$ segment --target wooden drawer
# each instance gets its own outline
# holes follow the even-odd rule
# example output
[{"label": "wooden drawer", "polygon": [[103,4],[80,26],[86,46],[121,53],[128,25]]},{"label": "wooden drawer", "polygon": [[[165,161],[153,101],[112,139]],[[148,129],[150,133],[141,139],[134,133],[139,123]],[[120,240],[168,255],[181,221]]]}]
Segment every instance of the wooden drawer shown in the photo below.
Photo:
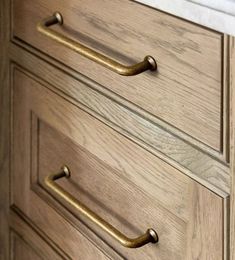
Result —
[{"label": "wooden drawer", "polygon": [[38,260],[47,259],[60,260],[65,259],[64,255],[59,252],[54,248],[48,244],[40,236],[41,234],[31,227],[29,223],[27,223],[28,219],[23,218],[23,220],[18,216],[22,214],[17,209],[13,209],[17,211],[10,211],[10,231],[11,251],[10,249],[11,254],[9,259],[16,260]]},{"label": "wooden drawer", "polygon": [[[101,84],[107,89],[129,101],[150,114],[155,116],[186,133],[194,139],[199,140],[218,151],[222,151],[222,101],[223,93],[222,89],[223,35],[139,4],[132,1],[120,0],[111,1],[107,0],[92,1],[72,0],[68,3],[61,0],[37,0],[33,1],[27,0],[13,0],[13,37],[24,41]],[[142,60],[147,55],[153,56],[158,64],[158,71],[147,71],[138,75],[130,77],[121,76],[82,56],[41,34],[35,29],[38,22],[54,13],[58,11],[63,15],[64,21],[63,26],[55,25],[51,29],[69,38],[82,43],[91,48],[125,64],[133,64]]]},{"label": "wooden drawer", "polygon": [[[51,87],[27,73],[15,68],[13,75],[14,79],[13,90],[13,143],[12,152],[13,156],[12,195],[12,204],[26,215],[40,230],[72,259],[156,259],[163,260],[176,259],[208,259],[219,260],[223,259],[224,213],[224,199],[220,197],[172,167],[68,101],[65,96],[60,96],[47,88]],[[141,235],[148,228],[153,228],[159,234],[159,242],[155,244],[149,243],[137,249],[125,248],[69,205],[64,200],[45,185],[45,177],[52,173],[57,173],[65,163],[71,170],[71,177],[67,179],[63,178],[57,181],[60,186],[119,230],[129,237],[135,237]]]}]

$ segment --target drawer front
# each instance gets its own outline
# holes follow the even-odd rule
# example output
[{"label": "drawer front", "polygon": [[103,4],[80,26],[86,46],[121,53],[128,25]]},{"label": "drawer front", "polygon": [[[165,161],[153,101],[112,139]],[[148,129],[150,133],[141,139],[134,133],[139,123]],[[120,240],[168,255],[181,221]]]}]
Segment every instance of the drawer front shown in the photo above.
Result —
[{"label": "drawer front", "polygon": [[16,212],[12,211],[10,213],[10,250],[11,254],[10,255],[10,259],[15,260],[39,260],[46,259],[61,260],[66,258],[61,252],[57,252],[57,250],[50,245],[45,242],[45,239],[42,239],[41,234],[39,234],[32,229],[31,226],[26,224],[27,220],[25,218],[23,222],[23,220],[18,216],[22,214],[16,210]]},{"label": "drawer front", "polygon": [[[118,0],[112,1],[91,1],[71,0],[69,4],[61,0],[50,0],[46,1],[40,0],[31,1],[27,0],[13,0],[13,35],[94,80],[102,85],[107,89],[129,101],[150,114],[155,116],[217,150],[221,150],[222,131],[221,127],[222,109],[222,80],[223,38],[221,34],[217,33],[131,1]],[[154,57],[158,64],[158,71],[146,71],[138,75],[129,77],[121,76],[78,54],[37,31],[36,25],[45,18],[51,15],[57,10],[62,14],[64,21],[63,25],[53,25],[51,29],[70,39],[83,44],[92,49],[124,64],[132,64],[142,61],[147,54]]]},{"label": "drawer front", "polygon": [[[223,203],[223,199],[129,140],[76,106],[67,101],[66,96],[62,97],[47,88],[46,84],[35,79],[30,75],[15,68],[14,73],[13,100],[13,166],[12,189],[12,203],[27,215],[41,230],[73,259],[158,259],[162,260],[177,259],[223,259]],[[52,173],[57,173],[65,163],[70,169],[71,175],[70,179],[63,178],[57,181],[58,185],[121,232],[130,237],[136,237],[142,234],[149,228],[155,229],[159,236],[159,242],[155,244],[149,243],[137,249],[131,249],[123,247],[100,228],[70,205],[50,188],[45,185],[45,177]]]}]

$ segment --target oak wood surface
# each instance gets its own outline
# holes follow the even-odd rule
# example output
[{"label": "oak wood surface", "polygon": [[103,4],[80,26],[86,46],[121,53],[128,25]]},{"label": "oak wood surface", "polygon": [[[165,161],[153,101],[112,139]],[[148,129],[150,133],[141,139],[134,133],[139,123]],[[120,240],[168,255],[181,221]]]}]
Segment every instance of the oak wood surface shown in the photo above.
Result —
[{"label": "oak wood surface", "polygon": [[[223,91],[223,38],[222,34],[209,30],[131,1],[118,0],[112,1],[83,1],[71,0],[69,5],[63,0],[51,1],[39,0],[35,1],[23,0],[13,0],[13,35],[66,64],[74,69],[98,82],[108,89],[114,92],[164,121],[217,150],[222,151],[222,120],[223,111],[222,107]],[[55,12],[58,9],[64,17],[64,26],[59,31],[63,34],[124,62],[131,63],[141,60],[148,54],[155,57],[159,65],[159,72],[149,72],[133,77],[122,77],[111,72],[41,35],[36,30],[36,25],[39,21]]]},{"label": "oak wood surface", "polygon": [[[198,143],[194,145],[183,139],[175,129],[170,129],[159,120],[153,118],[149,119],[146,114],[143,114],[134,107],[120,99],[108,93],[102,93],[102,87],[87,78],[69,70],[57,63],[47,64],[53,62],[50,60],[44,61],[38,58],[31,54],[14,45],[10,45],[10,57],[25,70],[31,71],[37,78],[38,82],[42,79],[50,84],[49,87],[61,95],[70,102],[78,106],[103,122],[129,138],[165,161],[222,196],[229,194],[230,188],[230,181],[229,168],[218,153],[213,153],[205,147],[198,147]],[[53,73],[48,73],[48,71],[53,71]],[[46,58],[42,55],[41,58]]]},{"label": "oak wood surface", "polygon": [[[2,0],[0,4],[0,141],[0,260],[10,259],[8,241],[14,244],[16,252],[20,252],[22,257],[36,259],[35,250],[31,251],[24,241],[28,241],[39,250],[44,249],[52,254],[51,258],[56,259],[57,248],[61,253],[61,257],[67,259],[77,259],[77,248],[79,243],[82,249],[81,260],[90,248],[88,259],[94,259],[94,255],[100,259],[124,259],[127,254],[132,260],[132,253],[125,253],[104,234],[83,219],[78,219],[75,212],[58,199],[54,198],[44,190],[42,177],[49,171],[56,171],[64,157],[73,167],[73,179],[68,182],[60,181],[61,185],[72,192],[74,196],[86,202],[112,223],[130,235],[139,234],[145,229],[144,222],[138,219],[138,214],[134,214],[135,223],[139,223],[138,227],[129,220],[123,220],[120,213],[125,216],[130,208],[134,213],[142,207],[147,209],[139,215],[147,219],[150,226],[152,218],[161,220],[161,225],[154,223],[162,238],[158,246],[162,259],[189,259],[235,259],[235,239],[234,144],[234,51],[234,39],[139,5],[140,12],[132,14],[141,25],[135,30],[130,18],[125,17],[126,12],[131,13],[132,3],[128,1],[129,8],[118,13],[122,16],[123,25],[116,21],[113,9],[108,16],[105,9],[97,13],[99,0],[86,6],[79,0],[65,13],[65,26],[62,33],[76,40],[81,40],[86,44],[126,63],[138,61],[146,55],[145,51],[154,51],[161,68],[158,74],[147,73],[135,79],[125,79],[114,75],[89,61],[38,35],[32,25],[51,11],[54,5],[47,1],[34,2],[14,0],[13,5],[16,15],[11,46],[11,59],[33,73],[36,77],[27,72],[20,76],[21,72],[12,75],[16,85],[30,81],[24,97],[19,105],[24,112],[19,114],[19,118],[23,118],[30,107],[23,104],[24,98],[31,104],[29,100],[32,94],[37,101],[43,94],[39,91],[31,94],[31,87],[35,87],[35,81],[42,83],[41,78],[52,85],[43,84],[61,96],[48,107],[52,112],[60,104],[71,102],[69,107],[78,106],[163,160],[154,167],[160,167],[162,172],[170,172],[175,174],[162,174],[159,180],[155,175],[148,179],[137,170],[137,176],[128,173],[141,166],[144,172],[149,168],[154,171],[153,165],[122,165],[117,158],[120,154],[110,160],[108,153],[103,153],[94,147],[100,137],[89,133],[86,123],[83,130],[85,136],[90,135],[91,141],[87,143],[75,136],[77,123],[67,129],[44,115],[47,108],[41,109],[42,104],[52,101],[42,99],[42,103],[38,107],[39,114],[30,113],[26,124],[29,129],[29,122],[34,122],[32,132],[21,133],[26,139],[16,141],[24,143],[32,142],[36,145],[26,151],[21,147],[16,147],[22,154],[19,160],[28,160],[32,154],[40,154],[39,163],[33,156],[33,166],[30,173],[28,167],[22,168],[17,177],[15,194],[20,195],[12,198],[11,222],[14,230],[9,241],[8,213],[9,182],[10,120],[9,108],[10,103],[8,44],[10,30],[9,25],[9,7],[10,1]],[[222,160],[229,161],[228,142],[229,130],[226,126],[230,116],[231,122],[231,170]],[[23,220],[26,213],[31,218],[32,227],[44,234],[39,238]],[[119,195],[126,204],[119,212],[115,212]],[[120,7],[116,4],[124,1],[103,1],[104,6]],[[64,119],[66,111],[71,110],[67,107],[60,115],[61,107],[53,116]],[[148,38],[148,31],[163,31],[159,36]],[[231,111],[227,111],[229,84],[231,93]],[[182,171],[205,186],[200,185],[172,167],[173,166]],[[25,40],[46,54],[41,54],[26,43],[22,42],[20,38]],[[95,199],[79,186],[94,190]],[[32,176],[30,184],[28,178],[22,185],[22,190],[18,186],[26,176]],[[137,152],[132,160],[141,161],[141,153]],[[103,85],[99,85],[76,72],[76,70]],[[41,143],[37,143],[37,128],[39,124]],[[24,213],[14,215],[19,206],[24,209]],[[22,10],[26,10],[32,15],[21,17]],[[164,189],[170,190],[168,199],[164,197]],[[68,241],[65,246],[68,254],[63,251],[63,239]],[[64,9],[63,1],[53,1]],[[110,200],[115,200],[111,207],[105,207]],[[94,167],[96,177],[88,175]],[[113,21],[108,26],[104,27],[106,19]],[[142,27],[150,29],[141,35]],[[231,192],[230,209],[227,195]],[[122,153],[126,160],[130,160],[127,153]],[[28,140],[28,133],[33,133],[31,141]],[[133,192],[139,200],[133,202]],[[147,255],[151,260],[152,252],[152,248]],[[120,42],[120,36],[124,32],[125,37]],[[63,62],[51,59],[47,54]],[[54,246],[52,252],[47,243]],[[150,182],[153,187],[146,191]],[[191,122],[196,119],[196,128]],[[163,212],[166,219],[163,226]],[[67,152],[62,155],[60,148]],[[159,160],[148,154],[154,161]],[[232,58],[228,64],[228,54]],[[97,204],[97,198],[101,198],[101,202]],[[128,98],[133,104],[122,98]],[[22,122],[18,122],[22,131]],[[37,165],[40,165],[37,177]],[[19,199],[25,197],[24,203]],[[83,82],[78,84],[77,78]],[[172,92],[176,101],[172,100]],[[163,166],[167,162],[172,165]],[[91,180],[95,180],[100,188]],[[64,121],[70,124],[70,119]]]},{"label": "oak wood surface", "polygon": [[231,56],[230,65],[231,63],[230,72],[230,100],[231,116],[231,120],[230,124],[231,130],[230,134],[231,140],[231,144],[230,148],[231,154],[231,192],[230,213],[230,260],[234,260],[235,258],[235,39],[233,38],[232,37],[230,42],[231,48]]},{"label": "oak wood surface", "polygon": [[230,77],[231,57],[232,47],[230,44],[232,37],[228,35],[223,35],[223,63],[222,67],[223,73],[223,83],[222,81],[223,89],[222,108],[223,112],[222,113],[223,127],[222,131],[223,131],[222,143],[223,141],[222,149],[223,149],[222,153],[226,162],[230,163],[230,118],[232,115],[230,109],[230,90],[231,86]]},{"label": "oak wood surface", "polygon": [[12,231],[11,235],[12,251],[15,253],[12,253],[12,260],[21,260],[30,259],[40,260],[44,259],[31,248],[26,242],[21,239],[19,235],[13,232]]},{"label": "oak wood surface", "polygon": [[11,211],[10,216],[10,222],[11,230],[10,228],[11,242],[11,260],[39,260],[37,259],[46,260],[50,260],[69,259],[59,254],[59,253],[54,250],[46,243],[42,237],[41,237],[28,225],[13,211]]},{"label": "oak wood surface", "polygon": [[[152,259],[156,256],[160,259],[203,259],[223,259],[224,216],[223,199],[140,147],[74,105],[44,87],[34,79],[15,69],[14,74],[14,131],[13,162],[14,160],[12,191],[13,191],[12,202],[43,229],[53,241],[61,246],[61,233],[63,229],[63,247],[73,258],[78,252],[77,242],[84,249],[86,245],[85,238],[80,238],[74,228],[70,229],[67,223],[66,218],[56,214],[47,204],[51,197],[47,194],[43,200],[42,177],[54,170],[62,164],[67,163],[72,167],[74,174],[70,183],[61,182],[73,195],[83,200],[111,222],[133,234],[137,234],[147,226],[151,226],[159,232],[160,240],[159,244],[136,250],[121,249],[111,240],[106,241],[114,248],[129,259]],[[89,247],[89,252],[91,256],[100,252]],[[57,211],[61,208],[52,199],[52,204]],[[108,239],[95,229],[97,234],[105,240]],[[35,193],[34,186],[38,186],[38,193]],[[89,196],[90,192],[96,200]],[[64,212],[68,219],[69,213]],[[83,250],[83,256],[88,252]],[[91,175],[93,170],[95,175]]]},{"label": "oak wood surface", "polygon": [[[12,175],[11,195],[11,206],[18,209],[24,213],[34,224],[37,227],[45,233],[53,243],[71,259],[84,259],[84,255],[87,260],[100,259],[123,259],[119,255],[110,248],[107,247],[101,239],[97,238],[91,239],[94,237],[80,228],[81,222],[75,226],[74,222],[66,220],[62,214],[58,214],[58,209],[54,209],[48,202],[48,199],[42,200],[38,193],[31,183],[30,173],[32,169],[37,168],[36,162],[31,165],[31,157],[29,145],[31,141],[30,130],[25,123],[23,128],[16,124],[22,120],[17,116],[20,115],[30,123],[31,113],[30,111],[26,110],[27,104],[24,100],[31,92],[32,88],[27,88],[27,94],[20,91],[23,96],[18,96],[13,99],[13,107],[15,107],[15,102],[21,104],[17,110],[17,114],[13,114],[14,119],[13,126],[16,131],[21,129],[25,136],[21,138],[18,131],[13,137],[13,147],[12,160],[14,163],[12,166],[12,170],[15,174]],[[13,85],[17,84],[21,90],[25,83],[27,83],[14,75],[13,78]],[[18,151],[14,150],[16,146],[20,149]],[[24,142],[18,146],[20,140]],[[21,179],[21,182],[20,182],[16,179]]]},{"label": "oak wood surface", "polygon": [[9,13],[10,15],[9,1],[1,0],[0,3],[0,259],[3,260],[8,259],[9,255],[8,244],[9,239],[8,218],[9,194],[9,178],[10,164],[9,160],[10,144],[10,99],[9,76],[9,71],[8,48],[8,43],[10,32],[10,26],[9,22],[10,20]]}]

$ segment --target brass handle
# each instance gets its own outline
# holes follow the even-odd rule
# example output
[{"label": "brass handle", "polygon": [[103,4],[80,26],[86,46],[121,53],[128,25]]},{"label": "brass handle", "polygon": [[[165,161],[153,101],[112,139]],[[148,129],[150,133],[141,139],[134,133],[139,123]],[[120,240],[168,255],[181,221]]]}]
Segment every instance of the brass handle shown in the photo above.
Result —
[{"label": "brass handle", "polygon": [[37,27],[38,31],[47,36],[64,45],[87,58],[94,61],[99,64],[121,75],[127,76],[131,76],[139,74],[147,70],[151,70],[153,71],[157,69],[157,64],[154,58],[148,55],[144,59],[144,60],[136,64],[129,66],[124,65],[102,54],[95,51],[80,43],[68,38],[57,32],[50,29],[51,26],[56,24],[63,25],[63,18],[60,13],[56,12],[51,16],[42,20],[42,21],[38,23]]},{"label": "brass handle", "polygon": [[132,239],[127,237],[110,224],[103,219],[91,210],[86,206],[76,199],[56,183],[55,180],[59,179],[63,177],[70,178],[70,171],[67,166],[62,166],[61,172],[47,176],[45,179],[45,183],[51,190],[57,194],[72,206],[78,210],[78,212],[87,218],[98,226],[105,231],[112,237],[118,241],[122,246],[130,248],[137,248],[143,246],[148,243],[158,243],[158,236],[156,232],[152,229],[148,229],[144,234],[136,238]]}]

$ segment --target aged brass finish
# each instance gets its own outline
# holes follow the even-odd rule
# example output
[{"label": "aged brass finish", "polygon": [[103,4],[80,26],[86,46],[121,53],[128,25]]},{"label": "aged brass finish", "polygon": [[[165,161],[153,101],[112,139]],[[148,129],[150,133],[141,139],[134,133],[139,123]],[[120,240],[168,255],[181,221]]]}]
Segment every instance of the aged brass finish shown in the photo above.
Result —
[{"label": "aged brass finish", "polygon": [[157,69],[157,64],[154,58],[148,55],[144,59],[144,60],[136,64],[129,66],[124,65],[102,54],[95,51],[80,43],[66,37],[48,27],[56,24],[63,25],[63,18],[60,13],[56,12],[54,15],[44,19],[38,23],[37,27],[38,31],[52,39],[64,45],[87,58],[121,75],[126,76],[131,76],[139,74],[147,70],[153,71]]},{"label": "aged brass finish", "polygon": [[78,212],[87,218],[98,226],[105,231],[112,237],[118,241],[122,246],[130,248],[137,248],[143,246],[148,243],[158,243],[158,236],[156,232],[152,229],[148,229],[145,234],[133,239],[127,237],[110,224],[100,217],[86,206],[76,199],[70,194],[57,184],[55,181],[63,177],[69,178],[71,174],[67,166],[62,166],[61,172],[47,176],[45,179],[45,184],[54,192],[62,198],[68,203],[72,206],[78,210]]}]

